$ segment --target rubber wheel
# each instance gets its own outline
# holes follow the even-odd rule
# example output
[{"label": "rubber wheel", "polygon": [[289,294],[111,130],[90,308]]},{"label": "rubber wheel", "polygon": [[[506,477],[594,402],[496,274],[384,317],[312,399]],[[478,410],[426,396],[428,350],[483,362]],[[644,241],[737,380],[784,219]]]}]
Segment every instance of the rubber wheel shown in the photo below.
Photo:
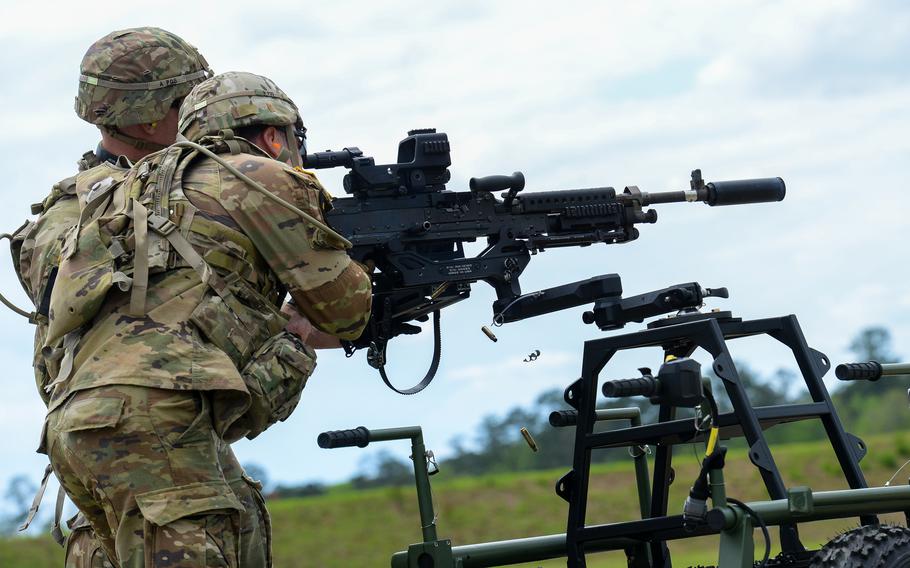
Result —
[{"label": "rubber wheel", "polygon": [[857,528],[844,533],[833,539],[820,550],[810,565],[811,568],[910,568],[910,529],[901,526],[887,525],[870,525]]}]

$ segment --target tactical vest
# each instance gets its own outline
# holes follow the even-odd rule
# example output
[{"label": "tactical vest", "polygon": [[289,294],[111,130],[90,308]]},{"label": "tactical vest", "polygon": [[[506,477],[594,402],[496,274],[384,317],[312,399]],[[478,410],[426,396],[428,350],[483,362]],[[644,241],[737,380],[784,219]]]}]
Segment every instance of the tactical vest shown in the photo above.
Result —
[{"label": "tactical vest", "polygon": [[[288,319],[278,311],[285,292],[252,242],[244,234],[221,223],[202,218],[182,190],[182,175],[197,156],[197,151],[172,147],[138,163],[123,179],[105,178],[87,187],[76,186],[81,208],[79,221],[64,238],[56,284],[51,295],[46,349],[59,353],[61,369],[49,389],[69,378],[75,351],[83,331],[99,313],[113,287],[129,293],[129,313],[135,317],[144,317],[150,276],[167,271],[189,267],[195,270],[203,283],[212,289],[189,317],[204,337],[227,354],[241,374],[252,400],[247,410],[224,418],[218,432],[229,442],[245,435],[252,438],[278,420],[284,420],[295,407],[303,387],[315,364],[315,353],[284,329]],[[227,143],[219,149],[238,153],[249,148]]]},{"label": "tactical vest", "polygon": [[[196,156],[195,152],[172,148],[139,163],[123,178],[107,177],[87,187],[76,187],[81,207],[80,220],[65,236],[57,279],[51,298],[49,314],[50,324],[46,345],[53,346],[65,335],[90,322],[98,312],[112,286],[130,292],[130,314],[135,317],[144,316],[149,275],[184,267],[192,267],[222,301],[236,312],[249,311],[237,302],[238,296],[257,310],[268,308],[277,314],[279,287],[267,265],[250,240],[243,234],[227,226],[195,215],[196,209],[183,193],[181,181],[184,170]],[[279,329],[285,324],[282,317],[271,318],[280,321]],[[199,253],[193,244],[205,251]]]}]

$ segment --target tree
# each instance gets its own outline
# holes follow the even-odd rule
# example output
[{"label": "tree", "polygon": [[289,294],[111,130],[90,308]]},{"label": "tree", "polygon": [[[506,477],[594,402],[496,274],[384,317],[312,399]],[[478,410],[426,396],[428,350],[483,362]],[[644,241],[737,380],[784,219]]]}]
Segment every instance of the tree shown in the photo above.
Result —
[{"label": "tree", "polygon": [[872,360],[882,363],[894,363],[898,360],[891,351],[891,337],[890,333],[886,328],[879,326],[872,326],[864,329],[859,332],[850,343],[849,349],[859,361],[868,361]]},{"label": "tree", "polygon": [[10,504],[13,513],[4,518],[0,519],[0,533],[5,534],[11,534],[16,531],[16,527],[24,521],[28,514],[31,501],[37,489],[37,488],[26,475],[18,475],[13,477],[10,481],[4,496],[5,501]]},{"label": "tree", "polygon": [[[367,457],[361,464],[361,473],[351,479],[352,486],[358,489],[386,486],[399,486],[413,483],[413,466],[409,463],[394,457],[389,451],[381,450],[377,454]],[[417,458],[422,459],[423,455]]]},{"label": "tree", "polygon": [[[863,381],[852,381],[841,384],[838,392],[839,398],[845,403],[845,409],[849,413],[861,413],[863,408],[868,405],[862,401],[871,396],[880,396],[886,393],[903,398],[905,386],[903,381],[892,377],[873,382]],[[850,343],[849,348],[858,362],[875,361],[882,363],[892,363],[898,360],[891,350],[891,333],[885,328],[878,325],[861,330]]]},{"label": "tree", "polygon": [[[906,411],[906,397],[907,377],[887,377],[877,381],[851,381],[840,384],[834,395],[841,418],[846,427],[865,433],[888,431],[906,428],[910,422],[910,412]],[[849,344],[849,348],[857,361],[864,362],[872,360],[881,363],[893,363],[901,358],[892,352],[890,331],[878,325],[862,329]]]}]

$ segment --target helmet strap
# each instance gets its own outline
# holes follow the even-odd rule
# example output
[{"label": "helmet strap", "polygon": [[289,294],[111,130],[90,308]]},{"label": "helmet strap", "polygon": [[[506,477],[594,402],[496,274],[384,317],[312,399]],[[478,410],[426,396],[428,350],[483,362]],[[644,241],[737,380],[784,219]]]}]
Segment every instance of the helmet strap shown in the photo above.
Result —
[{"label": "helmet strap", "polygon": [[130,145],[140,150],[154,152],[165,148],[168,146],[154,142],[137,138],[126,134],[122,132],[115,126],[101,126],[105,133],[112,138]]},{"label": "helmet strap", "polygon": [[[283,149],[281,155],[277,158],[281,161],[285,161],[290,160],[292,167],[302,167],[302,162],[295,132],[294,124],[290,124],[285,127],[285,132],[288,148]],[[289,156],[283,155],[286,153],[290,154]]]},{"label": "helmet strap", "polygon": [[281,149],[275,157],[276,160],[280,162],[286,163],[290,160],[291,156],[291,152],[285,147],[281,147]]}]

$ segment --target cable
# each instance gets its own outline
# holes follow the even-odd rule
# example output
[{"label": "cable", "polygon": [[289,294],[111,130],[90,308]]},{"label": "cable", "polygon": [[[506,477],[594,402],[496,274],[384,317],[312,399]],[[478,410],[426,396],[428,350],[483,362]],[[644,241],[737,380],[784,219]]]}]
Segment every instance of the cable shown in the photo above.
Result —
[{"label": "cable", "polygon": [[901,471],[909,464],[910,464],[910,460],[908,460],[898,469],[884,485],[886,487],[890,486],[891,484]]},{"label": "cable", "polygon": [[[225,168],[233,175],[261,194],[266,198],[287,209],[338,240],[347,249],[352,247],[351,242],[326,224],[298,208],[292,204],[272,193],[237,169],[215,153],[201,145],[187,140],[175,142],[171,147],[183,147],[193,149],[212,159]],[[141,159],[134,166],[142,161]]]},{"label": "cable", "polygon": [[742,509],[759,524],[762,531],[765,543],[765,551],[763,559],[759,565],[760,568],[764,568],[766,566],[770,556],[771,548],[771,544],[770,535],[767,526],[758,514],[749,506],[739,500],[727,497],[727,502],[736,505]]},{"label": "cable", "polygon": [[704,389],[704,393],[705,397],[708,401],[711,414],[712,421],[712,425],[717,426],[719,419],[719,413],[717,404],[712,392],[708,389]]},{"label": "cable", "polygon": [[521,301],[531,298],[537,298],[543,295],[544,291],[538,291],[525,295],[519,296],[514,299],[501,310],[494,315],[492,323],[495,327],[501,327],[505,322],[504,320],[505,314],[512,306]]},{"label": "cable", "polygon": [[[14,312],[26,318],[31,322],[34,322],[37,314],[29,312],[18,307],[6,298],[4,295],[0,294],[0,302]],[[0,240],[7,239],[9,240],[12,247],[13,236],[7,233],[0,235]]]}]

